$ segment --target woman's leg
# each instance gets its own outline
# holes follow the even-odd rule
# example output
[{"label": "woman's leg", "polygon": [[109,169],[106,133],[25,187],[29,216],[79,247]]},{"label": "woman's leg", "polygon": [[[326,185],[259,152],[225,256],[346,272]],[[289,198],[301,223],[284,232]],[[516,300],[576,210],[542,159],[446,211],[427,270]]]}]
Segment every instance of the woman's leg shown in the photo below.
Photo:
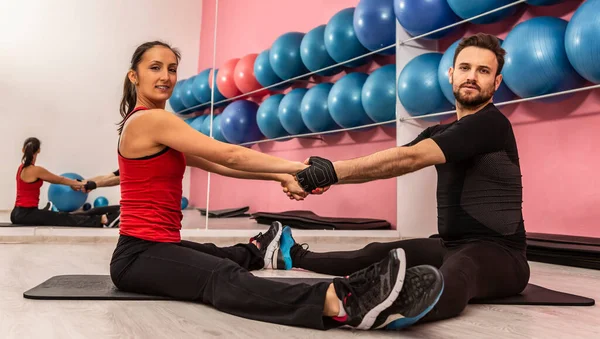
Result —
[{"label": "woman's leg", "polygon": [[40,210],[36,208],[22,208],[16,207],[11,216],[12,223],[16,224],[38,226],[62,226],[85,227],[103,227],[102,216],[90,216],[66,213],[67,212],[57,212],[45,210]]}]

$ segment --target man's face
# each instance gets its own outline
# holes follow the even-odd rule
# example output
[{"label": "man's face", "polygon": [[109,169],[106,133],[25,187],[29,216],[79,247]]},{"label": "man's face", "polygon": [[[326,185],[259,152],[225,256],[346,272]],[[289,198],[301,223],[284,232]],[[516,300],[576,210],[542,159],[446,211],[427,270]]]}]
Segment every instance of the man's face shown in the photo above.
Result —
[{"label": "man's face", "polygon": [[490,50],[472,46],[464,48],[456,58],[455,67],[449,70],[449,80],[452,85],[454,95],[457,101],[462,107],[469,108],[477,107],[489,101],[493,96],[500,84],[502,79],[502,75],[495,76],[498,66],[495,54]]}]

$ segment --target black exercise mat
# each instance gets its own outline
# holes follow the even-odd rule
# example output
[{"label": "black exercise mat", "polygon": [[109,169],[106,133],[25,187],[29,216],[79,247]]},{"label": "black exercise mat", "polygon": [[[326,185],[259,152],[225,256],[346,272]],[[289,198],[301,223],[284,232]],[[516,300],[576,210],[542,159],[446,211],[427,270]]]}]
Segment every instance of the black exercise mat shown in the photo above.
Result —
[{"label": "black exercise mat", "polygon": [[[238,208],[234,208],[215,210],[209,210],[208,217],[211,218],[224,218],[245,217],[249,217],[252,215],[245,213],[249,211],[249,206]],[[206,214],[206,209],[198,208],[201,214],[205,216]]]},{"label": "black exercise mat", "polygon": [[[48,280],[24,293],[24,298],[46,300],[171,300],[171,298],[156,296],[150,296],[120,291],[115,288],[109,275],[62,275],[53,277]],[[595,300],[570,294],[554,291],[535,285],[529,284],[522,294],[507,298],[482,300],[478,300],[471,303],[486,304],[542,305],[561,306],[594,306]],[[293,284],[298,283],[314,284],[321,282],[331,282],[331,278],[283,277],[269,277],[270,280]]]},{"label": "black exercise mat", "polygon": [[571,244],[588,245],[596,246],[600,247],[600,238],[587,237],[556,234],[537,233],[533,233],[527,232],[527,239],[530,240],[547,242]]},{"label": "black exercise mat", "polygon": [[274,221],[278,221],[285,225],[295,228],[302,229],[317,229],[340,230],[361,230],[384,229],[391,229],[391,225],[388,221],[379,219],[326,217],[320,216],[310,211],[300,210],[294,210],[292,211],[286,211],[278,213],[262,212],[253,213],[251,217],[261,224],[270,224]]}]

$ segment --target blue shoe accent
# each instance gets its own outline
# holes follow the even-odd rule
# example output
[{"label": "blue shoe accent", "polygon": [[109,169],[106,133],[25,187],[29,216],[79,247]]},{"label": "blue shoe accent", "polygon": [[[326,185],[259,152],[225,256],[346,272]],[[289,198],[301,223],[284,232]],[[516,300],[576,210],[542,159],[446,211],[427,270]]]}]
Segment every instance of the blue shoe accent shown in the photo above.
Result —
[{"label": "blue shoe accent", "polygon": [[385,327],[388,330],[399,330],[410,326],[414,324],[421,319],[433,309],[439,300],[442,294],[444,289],[444,285],[442,280],[442,287],[433,303],[429,306],[422,312],[418,315],[414,317],[410,317],[398,319],[392,322]]},{"label": "blue shoe accent", "polygon": [[291,256],[291,249],[296,242],[292,236],[292,230],[288,225],[283,228],[282,234],[280,240],[280,251],[283,257],[284,262],[286,270],[290,270],[293,268],[293,264]]}]

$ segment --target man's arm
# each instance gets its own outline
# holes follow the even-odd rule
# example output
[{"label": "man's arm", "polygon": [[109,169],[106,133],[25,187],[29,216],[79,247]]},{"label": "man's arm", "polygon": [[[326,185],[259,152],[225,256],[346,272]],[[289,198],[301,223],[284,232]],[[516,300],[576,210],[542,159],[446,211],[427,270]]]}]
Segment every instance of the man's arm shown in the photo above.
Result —
[{"label": "man's arm", "polygon": [[117,176],[113,173],[109,173],[111,174],[103,175],[99,176],[88,179],[88,181],[92,181],[96,183],[96,188],[103,187],[109,187],[116,186],[120,184],[120,176]]},{"label": "man's arm", "polygon": [[338,184],[362,183],[374,180],[392,178],[416,171],[432,165],[442,164],[446,162],[444,154],[438,145],[431,139],[425,139],[412,146],[392,148],[359,158],[335,162],[334,166],[338,179]]}]

